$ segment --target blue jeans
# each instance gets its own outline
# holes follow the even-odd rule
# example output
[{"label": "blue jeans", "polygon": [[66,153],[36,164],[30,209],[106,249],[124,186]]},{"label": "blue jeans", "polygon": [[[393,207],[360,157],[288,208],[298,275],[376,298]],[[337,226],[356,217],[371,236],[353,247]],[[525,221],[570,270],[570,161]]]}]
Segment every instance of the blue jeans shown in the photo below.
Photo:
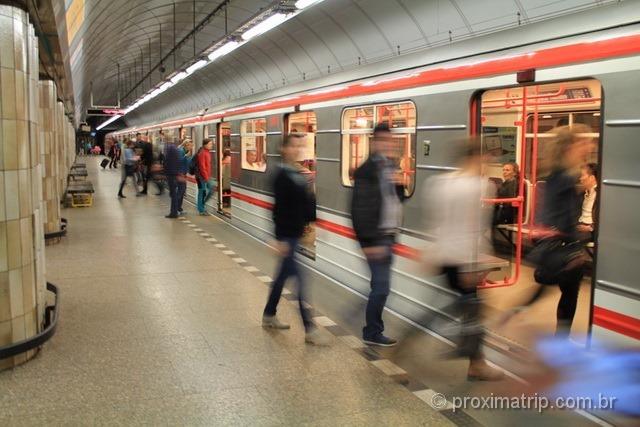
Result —
[{"label": "blue jeans", "polygon": [[367,262],[371,273],[371,291],[369,295],[366,310],[366,324],[363,330],[363,337],[365,340],[370,339],[375,339],[383,333],[384,329],[384,323],[382,319],[382,315],[390,289],[390,281],[392,258],[391,244],[385,246],[385,255],[378,259],[373,259],[367,258]]},{"label": "blue jeans", "polygon": [[197,201],[197,208],[198,212],[202,213],[206,212],[206,203],[210,198],[212,194],[212,189],[210,184],[206,181],[202,180],[198,178],[197,181],[198,188]]},{"label": "blue jeans", "polygon": [[292,276],[296,277],[298,285],[297,293],[300,311],[305,330],[309,330],[313,328],[313,324],[311,320],[311,316],[308,309],[306,309],[303,303],[305,294],[305,289],[304,278],[298,266],[298,262],[295,257],[296,250],[298,246],[298,238],[280,238],[279,240],[288,244],[289,250],[287,254],[282,257],[278,274],[272,285],[271,291],[264,311],[264,316],[275,316],[278,302],[279,302],[284,285],[287,279]]}]

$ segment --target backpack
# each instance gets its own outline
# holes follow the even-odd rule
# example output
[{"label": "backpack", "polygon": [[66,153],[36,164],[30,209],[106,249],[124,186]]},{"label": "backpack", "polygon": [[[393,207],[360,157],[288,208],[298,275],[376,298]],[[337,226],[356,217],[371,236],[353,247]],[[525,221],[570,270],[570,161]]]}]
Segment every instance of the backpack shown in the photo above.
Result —
[{"label": "backpack", "polygon": [[196,176],[199,172],[198,160],[198,156],[200,152],[200,149],[191,159],[189,165],[189,169],[188,171],[190,175]]}]

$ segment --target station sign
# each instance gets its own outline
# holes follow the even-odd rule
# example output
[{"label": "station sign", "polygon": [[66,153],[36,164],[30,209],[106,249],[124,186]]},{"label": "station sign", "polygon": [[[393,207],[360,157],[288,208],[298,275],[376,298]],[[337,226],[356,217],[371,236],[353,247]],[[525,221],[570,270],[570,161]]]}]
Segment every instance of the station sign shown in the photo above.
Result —
[{"label": "station sign", "polygon": [[124,114],[122,109],[114,108],[105,108],[97,109],[99,108],[96,108],[92,109],[87,109],[87,116],[111,116],[120,115]]}]

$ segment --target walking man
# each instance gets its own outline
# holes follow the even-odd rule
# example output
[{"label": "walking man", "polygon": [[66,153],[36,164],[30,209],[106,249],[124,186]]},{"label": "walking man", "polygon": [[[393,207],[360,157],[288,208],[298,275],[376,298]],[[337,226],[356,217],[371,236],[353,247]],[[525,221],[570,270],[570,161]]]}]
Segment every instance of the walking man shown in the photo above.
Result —
[{"label": "walking man", "polygon": [[308,188],[307,181],[295,165],[302,149],[302,137],[294,134],[289,136],[284,140],[281,151],[283,164],[275,174],[273,184],[275,202],[273,212],[278,251],[280,256],[280,267],[276,278],[273,284],[263,315],[262,326],[277,329],[290,329],[289,325],[282,322],[276,317],[276,310],[285,283],[288,278],[293,276],[297,279],[298,287],[298,297],[300,312],[306,333],[305,342],[317,345],[327,345],[328,341],[326,335],[322,334],[313,322],[309,312],[304,303],[305,287],[304,278],[295,257],[299,241],[307,224],[315,219],[315,199]]},{"label": "walking man", "polygon": [[401,220],[402,210],[401,202],[404,198],[404,186],[390,159],[394,152],[393,136],[387,124],[376,125],[370,145],[370,153],[368,159],[354,172],[354,185],[351,209],[353,225],[357,239],[362,249],[371,273],[371,290],[366,308],[366,324],[363,330],[363,339],[366,344],[388,347],[395,345],[397,341],[384,335],[383,310],[390,291],[390,278],[392,259],[392,249]]}]

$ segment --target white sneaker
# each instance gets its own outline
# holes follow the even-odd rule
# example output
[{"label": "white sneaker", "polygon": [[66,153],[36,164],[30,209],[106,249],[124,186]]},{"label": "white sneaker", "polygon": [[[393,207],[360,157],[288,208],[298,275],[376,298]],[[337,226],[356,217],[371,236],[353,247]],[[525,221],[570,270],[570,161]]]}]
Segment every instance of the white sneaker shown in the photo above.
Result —
[{"label": "white sneaker", "polygon": [[322,333],[319,328],[315,328],[305,334],[305,342],[313,345],[320,346],[329,346],[331,343],[330,337],[326,334]]},{"label": "white sneaker", "polygon": [[278,320],[276,316],[263,316],[262,322],[262,326],[265,327],[276,329],[290,329],[290,325],[282,322]]}]

